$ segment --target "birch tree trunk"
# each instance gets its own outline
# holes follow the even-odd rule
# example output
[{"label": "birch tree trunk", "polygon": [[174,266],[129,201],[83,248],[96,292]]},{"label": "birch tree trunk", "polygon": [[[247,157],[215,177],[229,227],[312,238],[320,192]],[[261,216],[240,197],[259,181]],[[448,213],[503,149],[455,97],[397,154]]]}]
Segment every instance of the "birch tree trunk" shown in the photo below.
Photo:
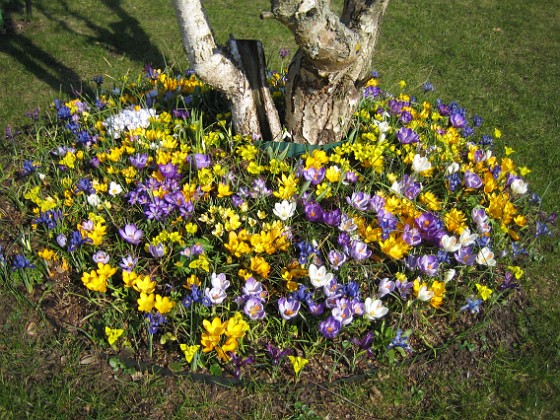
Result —
[{"label": "birch tree trunk", "polygon": [[[381,22],[389,0],[345,0],[343,11],[340,17],[330,11],[330,0],[271,0],[271,15],[291,30],[300,48],[294,57],[287,75],[285,127],[294,142],[320,145],[338,141],[345,135],[359,102],[362,88],[371,65]],[[263,135],[263,125],[269,127],[265,134],[275,140],[280,140],[281,126],[267,89],[250,82],[235,42],[231,42],[229,51],[217,47],[199,0],[174,0],[184,46],[191,64],[202,79],[224,93],[231,103],[234,129],[240,133]]]}]

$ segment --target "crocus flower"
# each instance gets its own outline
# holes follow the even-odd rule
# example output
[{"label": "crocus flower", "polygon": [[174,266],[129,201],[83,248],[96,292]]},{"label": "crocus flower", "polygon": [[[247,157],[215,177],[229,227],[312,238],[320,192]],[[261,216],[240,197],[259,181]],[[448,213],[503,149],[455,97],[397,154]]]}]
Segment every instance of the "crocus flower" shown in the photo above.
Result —
[{"label": "crocus flower", "polygon": [[285,221],[293,216],[295,212],[297,205],[295,202],[290,202],[287,200],[283,200],[282,202],[276,203],[274,207],[273,212],[280,220]]},{"label": "crocus flower", "polygon": [[301,305],[299,301],[292,298],[285,298],[283,297],[278,300],[278,306],[280,314],[284,320],[289,320],[293,318],[298,315]]},{"label": "crocus flower", "polygon": [[311,202],[306,202],[304,205],[304,210],[306,219],[311,222],[317,222],[322,221],[323,214],[323,210],[320,204],[314,201],[309,201]]},{"label": "crocus flower", "polygon": [[226,279],[226,275],[223,273],[217,274],[212,272],[211,277],[211,283],[214,288],[218,288],[225,291],[230,286],[230,282]]},{"label": "crocus flower", "polygon": [[521,179],[517,178],[510,184],[510,187],[513,193],[517,195],[522,195],[527,193],[528,189],[528,184]]},{"label": "crocus flower", "polygon": [[341,298],[336,301],[336,305],[331,312],[333,317],[343,325],[349,325],[353,320],[353,309],[349,301],[345,298]]},{"label": "crocus flower", "polygon": [[163,164],[158,165],[158,168],[162,176],[166,179],[174,179],[178,177],[180,177],[177,166],[172,163],[173,162],[168,162],[168,163],[163,165]]},{"label": "crocus flower", "polygon": [[311,182],[312,185],[316,185],[320,183],[324,178],[326,173],[326,169],[324,167],[320,167],[319,169],[312,167],[307,169],[303,170],[302,174],[305,180]]},{"label": "crocus flower", "polygon": [[407,353],[411,354],[413,351],[408,341],[409,336],[402,336],[403,332],[400,328],[396,334],[396,335],[391,342],[387,347],[388,349],[395,348],[400,348],[404,349]]},{"label": "crocus flower", "polygon": [[138,229],[135,224],[128,224],[124,226],[124,229],[119,229],[118,231],[120,236],[127,242],[134,245],[138,245],[142,238],[143,234],[142,230]]},{"label": "crocus flower", "polygon": [[473,265],[476,259],[476,255],[473,254],[470,246],[465,246],[467,247],[463,247],[458,251],[457,251],[454,255],[455,260],[460,264],[469,265]]},{"label": "crocus flower", "polygon": [[347,256],[343,253],[336,250],[331,250],[328,255],[329,261],[331,265],[334,270],[338,270],[347,260]]},{"label": "crocus flower", "polygon": [[149,245],[148,250],[152,256],[152,257],[156,258],[160,258],[164,256],[165,252],[165,246],[161,243],[156,244],[158,245],[151,244]]},{"label": "crocus flower", "polygon": [[108,190],[108,194],[112,196],[115,196],[121,194],[123,191],[123,189],[121,185],[115,182],[110,182],[110,184]]},{"label": "crocus flower", "polygon": [[187,159],[191,164],[195,164],[197,169],[201,169],[209,167],[211,163],[210,161],[210,157],[208,155],[204,154],[195,153],[194,155],[188,155]]},{"label": "crocus flower", "polygon": [[371,358],[374,357],[374,353],[371,347],[371,346],[373,342],[373,333],[372,331],[368,331],[365,336],[360,339],[354,337],[350,340],[354,345],[358,346],[361,350],[365,350],[367,354],[367,356]]},{"label": "crocus flower", "polygon": [[482,304],[483,300],[481,299],[475,299],[472,297],[468,297],[465,305],[460,308],[460,312],[467,311],[474,315],[474,314],[478,314],[480,311],[480,304]]},{"label": "crocus flower", "polygon": [[432,167],[432,165],[428,158],[420,155],[419,154],[415,154],[412,164],[412,170],[417,173],[421,173],[430,170]]},{"label": "crocus flower", "polygon": [[487,247],[483,247],[478,253],[476,258],[476,262],[481,265],[490,266],[495,266],[496,262],[494,258],[494,254],[491,250],[491,249]]},{"label": "crocus flower", "polygon": [[452,113],[450,117],[450,122],[454,128],[463,128],[467,127],[468,123],[468,122],[464,116],[460,113]]},{"label": "crocus flower", "polygon": [[392,292],[395,288],[395,282],[390,280],[389,278],[383,278],[380,282],[379,286],[378,287],[378,295],[380,299]]},{"label": "crocus flower", "polygon": [[205,296],[209,299],[212,304],[220,304],[226,299],[227,295],[224,289],[217,287],[213,287],[212,289],[208,288],[205,289]]},{"label": "crocus flower", "polygon": [[368,247],[366,243],[361,241],[356,240],[352,242],[350,248],[350,257],[357,261],[367,259],[371,256],[372,252]]},{"label": "crocus flower", "polygon": [[106,264],[110,261],[110,256],[105,252],[101,250],[99,250],[94,254],[92,258],[95,263],[99,263],[100,262]]},{"label": "crocus flower", "polygon": [[417,259],[416,264],[418,268],[425,274],[429,276],[435,276],[437,273],[439,267],[439,263],[435,255],[424,255]]},{"label": "crocus flower", "polygon": [[376,320],[380,319],[385,316],[388,312],[388,308],[384,306],[382,301],[379,299],[374,300],[368,297],[364,303],[364,315],[370,320]]},{"label": "crocus flower", "polygon": [[483,184],[483,182],[479,175],[475,173],[470,171],[466,171],[464,175],[464,183],[467,188],[476,189],[480,188]]},{"label": "crocus flower", "polygon": [[408,144],[415,143],[419,142],[419,138],[418,134],[414,132],[415,131],[411,129],[402,127],[397,133],[397,138],[401,144]]},{"label": "crocus flower", "polygon": [[339,225],[341,221],[341,213],[340,209],[336,209],[332,211],[324,211],[323,214],[322,221],[326,224],[330,226],[335,227],[339,226]]},{"label": "crocus flower", "polygon": [[471,234],[470,230],[469,228],[465,228],[461,233],[459,240],[460,245],[463,247],[469,246],[475,243],[476,240],[478,235],[475,233]]},{"label": "crocus flower", "polygon": [[129,159],[130,162],[133,167],[140,170],[147,166],[148,160],[148,155],[146,154],[141,154],[139,153],[134,156],[130,156]]},{"label": "crocus flower", "polygon": [[371,197],[371,195],[367,193],[363,192],[354,192],[351,197],[346,197],[347,203],[353,207],[361,211],[367,211]]},{"label": "crocus flower", "polygon": [[328,272],[327,271],[325,266],[318,267],[314,264],[310,264],[308,271],[311,284],[316,288],[322,287],[329,283],[333,278],[333,274]]},{"label": "crocus flower", "polygon": [[461,244],[458,239],[457,237],[448,235],[443,235],[441,239],[441,245],[443,249],[447,252],[453,253],[457,251],[461,248]]},{"label": "crocus flower", "polygon": [[282,350],[276,347],[269,343],[268,343],[266,347],[266,349],[268,352],[271,358],[272,364],[277,367],[279,363],[285,356],[290,355],[293,353],[292,349],[286,349]]},{"label": "crocus flower", "polygon": [[342,326],[340,322],[332,316],[329,316],[328,318],[322,321],[319,325],[319,330],[323,336],[327,338],[332,339],[336,337],[340,331]]}]

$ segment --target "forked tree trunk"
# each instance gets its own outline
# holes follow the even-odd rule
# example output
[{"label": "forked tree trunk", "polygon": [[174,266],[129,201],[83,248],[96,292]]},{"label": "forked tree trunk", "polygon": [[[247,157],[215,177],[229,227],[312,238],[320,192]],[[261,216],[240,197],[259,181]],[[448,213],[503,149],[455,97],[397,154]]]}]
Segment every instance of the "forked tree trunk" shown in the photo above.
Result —
[{"label": "forked tree trunk", "polygon": [[[343,12],[340,18],[331,11],[329,0],[271,0],[271,15],[291,30],[299,47],[289,68],[286,92],[286,116],[285,127],[295,143],[326,144],[340,140],[346,132],[359,102],[361,89],[371,65],[380,25],[389,0],[345,0]],[[234,129],[238,132],[255,134],[275,140],[281,140],[281,128],[277,113],[270,105],[272,101],[268,92],[262,85],[251,82],[246,62],[233,41],[229,52],[217,48],[199,0],[174,0],[185,49],[191,64],[202,79],[223,92],[230,99]]]}]

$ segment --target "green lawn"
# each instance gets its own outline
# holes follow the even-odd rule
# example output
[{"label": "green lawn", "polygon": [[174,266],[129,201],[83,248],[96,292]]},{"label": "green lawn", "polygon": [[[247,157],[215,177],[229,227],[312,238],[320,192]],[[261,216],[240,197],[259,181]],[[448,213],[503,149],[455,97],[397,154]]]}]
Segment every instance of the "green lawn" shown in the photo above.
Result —
[{"label": "green lawn", "polygon": [[[317,415],[390,418],[406,417],[423,418],[554,418],[560,410],[560,310],[558,241],[556,237],[547,243],[542,257],[530,263],[523,290],[509,306],[496,308],[484,324],[433,355],[424,353],[408,364],[384,368],[372,377],[349,380],[335,384],[249,383],[242,387],[221,386],[192,378],[146,372],[133,378],[128,375],[114,375],[102,353],[89,347],[87,341],[73,328],[57,329],[4,281],[0,285],[0,403],[0,418],[109,417],[279,418],[312,418]],[[400,79],[417,91],[426,80],[435,85],[434,99],[453,100],[483,118],[486,126],[502,130],[502,143],[515,149],[515,159],[533,170],[528,177],[532,188],[543,196],[543,212],[559,211],[560,149],[560,106],[556,95],[560,88],[560,39],[557,35],[560,9],[554,2],[542,0],[532,2],[479,0],[449,1],[392,0],[386,16],[373,69],[379,71],[383,84],[397,90]],[[15,127],[33,123],[25,114],[38,106],[43,113],[52,99],[79,91],[86,93],[94,89],[93,76],[103,75],[107,84],[119,85],[122,77],[136,78],[145,65],[187,67],[170,1],[84,0],[79,2],[34,0],[32,21],[21,25],[19,33],[0,35],[0,143],[6,126]],[[257,19],[267,2],[215,0],[207,3],[209,18],[221,43],[232,33],[239,38],[262,38],[272,66],[279,64],[277,52],[280,47],[295,48],[287,31],[276,22]],[[16,210],[8,207],[9,161],[5,155],[0,160],[0,242],[7,240],[19,222]],[[17,21],[23,16],[17,9],[25,1],[3,0],[0,6]],[[16,145],[20,154],[33,150],[31,145]]]}]

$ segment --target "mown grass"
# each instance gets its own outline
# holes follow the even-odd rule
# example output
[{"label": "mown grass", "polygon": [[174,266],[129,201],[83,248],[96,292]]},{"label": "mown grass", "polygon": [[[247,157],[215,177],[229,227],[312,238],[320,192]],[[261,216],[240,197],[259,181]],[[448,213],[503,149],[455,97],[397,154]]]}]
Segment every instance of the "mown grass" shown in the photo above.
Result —
[{"label": "mown grass", "polygon": [[[558,243],[551,240],[542,259],[531,263],[519,304],[512,310],[500,307],[491,317],[493,322],[482,326],[432,357],[421,355],[409,365],[388,367],[373,377],[333,384],[274,384],[249,383],[243,388],[227,388],[190,379],[147,372],[133,380],[128,375],[115,375],[105,360],[79,335],[57,330],[24,300],[4,287],[0,290],[0,315],[4,321],[0,337],[0,417],[180,417],[209,418],[216,415],[228,418],[312,418],[312,413],[387,418],[399,417],[552,418],[560,411],[560,332]],[[426,79],[436,86],[434,97],[457,100],[461,105],[483,117],[487,127],[498,127],[503,133],[502,142],[516,150],[516,159],[533,169],[529,179],[535,190],[543,193],[543,210],[558,210],[560,106],[556,97],[560,87],[560,39],[554,35],[560,11],[552,2],[537,0],[533,2],[469,0],[463,2],[392,0],[383,26],[378,54],[372,67],[380,72],[384,85],[395,86],[400,79],[418,88]],[[34,18],[18,35],[0,35],[0,129],[30,123],[24,114],[38,106],[44,111],[52,98],[92,88],[91,78],[102,73],[109,84],[127,74],[135,78],[145,63],[186,67],[171,4],[167,0],[54,2],[34,0]],[[279,47],[294,48],[287,31],[275,22],[258,20],[258,13],[267,7],[265,2],[219,0],[208,5],[209,18],[221,43],[233,32],[238,38],[262,38],[272,63],[278,63],[276,53]],[[8,238],[18,220],[2,210],[0,241]],[[9,184],[6,155],[0,181]],[[2,1],[2,7],[12,9],[24,1]]]}]

